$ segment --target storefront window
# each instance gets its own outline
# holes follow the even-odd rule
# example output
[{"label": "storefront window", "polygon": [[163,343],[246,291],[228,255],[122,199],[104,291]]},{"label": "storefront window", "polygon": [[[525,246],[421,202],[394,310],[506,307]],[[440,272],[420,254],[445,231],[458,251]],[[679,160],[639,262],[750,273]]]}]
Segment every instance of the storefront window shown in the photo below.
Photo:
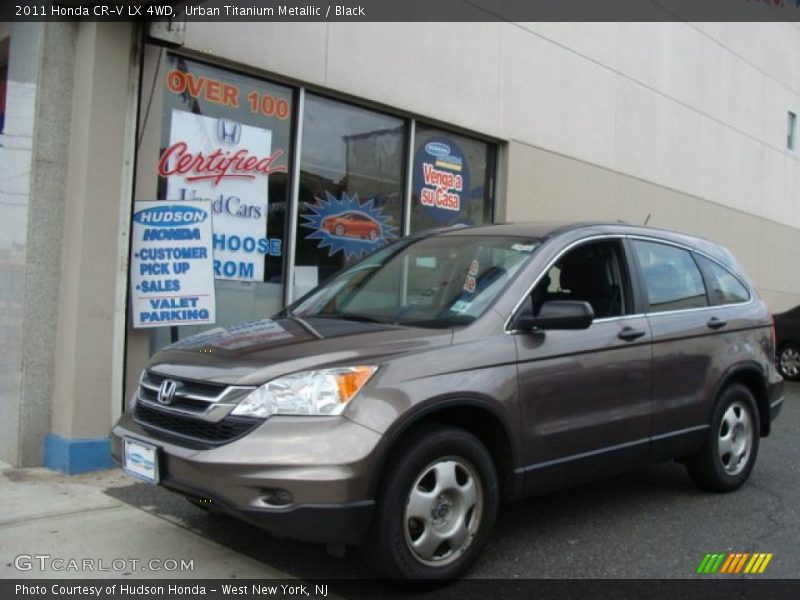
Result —
[{"label": "storefront window", "polygon": [[[296,299],[345,267],[411,231],[458,223],[477,224],[492,222],[495,145],[407,119],[305,91],[303,103],[297,102],[302,89],[264,80],[183,57],[159,46],[147,45],[143,62],[141,118],[137,141],[136,200],[210,200],[212,209],[215,327],[268,317],[283,309],[286,296]],[[166,324],[149,329],[149,352],[154,352],[172,342],[208,328],[209,324]],[[293,285],[286,290],[286,267],[293,270]],[[289,214],[298,216],[290,229]]]},{"label": "storefront window", "polygon": [[492,193],[494,181],[495,151],[494,145],[418,123],[415,131],[411,218],[411,232],[457,224],[477,225],[492,222]]},{"label": "storefront window", "polygon": [[[211,198],[213,213],[213,245],[217,326],[271,315],[283,306],[283,273],[287,204],[289,200],[289,179],[293,109],[293,89],[213,67],[168,54],[162,71],[163,99],[158,198],[174,200]],[[199,327],[180,327],[180,338],[194,333]]]},{"label": "storefront window", "polygon": [[405,155],[406,122],[402,119],[307,93],[305,101],[301,155],[294,298],[298,297],[348,264],[365,256],[402,234],[403,182]]}]

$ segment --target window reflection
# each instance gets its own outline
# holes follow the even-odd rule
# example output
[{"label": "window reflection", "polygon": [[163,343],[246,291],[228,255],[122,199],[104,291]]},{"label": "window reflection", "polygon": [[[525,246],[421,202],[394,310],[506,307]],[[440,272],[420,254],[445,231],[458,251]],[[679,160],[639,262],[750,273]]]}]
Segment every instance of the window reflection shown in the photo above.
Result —
[{"label": "window reflection", "polygon": [[301,159],[294,297],[298,297],[348,264],[372,252],[401,235],[405,122],[401,119],[307,93],[305,102]]}]

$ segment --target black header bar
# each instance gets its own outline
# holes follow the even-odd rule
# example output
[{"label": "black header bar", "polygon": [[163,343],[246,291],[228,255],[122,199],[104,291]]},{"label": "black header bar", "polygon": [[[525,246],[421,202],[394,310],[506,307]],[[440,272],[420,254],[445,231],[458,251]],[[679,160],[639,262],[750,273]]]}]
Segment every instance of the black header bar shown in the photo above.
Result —
[{"label": "black header bar", "polygon": [[800,582],[793,580],[724,578],[700,576],[690,580],[483,580],[465,579],[446,584],[439,583],[426,585],[378,580],[294,580],[130,579],[62,579],[0,580],[0,596],[5,600],[142,600],[232,600],[370,600],[374,599],[389,600],[524,600],[532,597],[538,600],[592,600],[603,599],[626,600],[731,600],[795,600],[800,592]]},{"label": "black header bar", "polygon": [[228,21],[251,21],[298,22],[308,21],[391,22],[495,22],[502,21],[619,22],[707,21],[748,22],[800,22],[800,0],[335,0],[302,0],[295,2],[252,0],[110,0],[106,2],[94,0],[3,0],[0,4],[0,21],[80,20],[89,21],[132,21],[168,19],[203,22]]}]

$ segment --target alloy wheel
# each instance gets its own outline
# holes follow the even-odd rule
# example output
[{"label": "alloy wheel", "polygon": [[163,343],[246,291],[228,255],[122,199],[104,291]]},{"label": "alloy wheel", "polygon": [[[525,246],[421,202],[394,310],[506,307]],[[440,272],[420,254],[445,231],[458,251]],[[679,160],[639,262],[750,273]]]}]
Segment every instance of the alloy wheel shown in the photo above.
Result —
[{"label": "alloy wheel", "polygon": [[467,461],[457,456],[440,459],[424,468],[412,486],[407,499],[404,517],[404,533],[407,546],[416,559],[429,566],[443,566],[456,560],[468,549],[478,531],[483,513],[483,491],[481,482],[474,467]]},{"label": "alloy wheel", "polygon": [[731,404],[723,414],[720,424],[718,440],[719,458],[726,473],[730,475],[737,475],[747,466],[753,444],[754,431],[750,412],[743,402],[737,400]]},{"label": "alloy wheel", "polygon": [[780,351],[778,360],[781,373],[788,378],[797,378],[798,374],[800,374],[800,350],[799,350],[793,346],[788,346]]}]

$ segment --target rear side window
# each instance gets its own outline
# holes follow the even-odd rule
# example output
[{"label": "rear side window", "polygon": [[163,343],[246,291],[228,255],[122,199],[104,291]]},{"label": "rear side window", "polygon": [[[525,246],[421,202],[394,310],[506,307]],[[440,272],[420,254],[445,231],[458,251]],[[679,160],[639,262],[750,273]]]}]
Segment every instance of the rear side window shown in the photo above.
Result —
[{"label": "rear side window", "polygon": [[708,306],[708,299],[702,275],[698,266],[689,251],[666,244],[633,240],[634,251],[644,280],[649,312],[660,312],[696,308]]},{"label": "rear side window", "polygon": [[706,278],[709,293],[712,303],[716,305],[733,304],[746,302],[750,299],[750,295],[746,287],[740,282],[738,278],[725,268],[717,263],[703,256],[695,255],[698,263]]}]

